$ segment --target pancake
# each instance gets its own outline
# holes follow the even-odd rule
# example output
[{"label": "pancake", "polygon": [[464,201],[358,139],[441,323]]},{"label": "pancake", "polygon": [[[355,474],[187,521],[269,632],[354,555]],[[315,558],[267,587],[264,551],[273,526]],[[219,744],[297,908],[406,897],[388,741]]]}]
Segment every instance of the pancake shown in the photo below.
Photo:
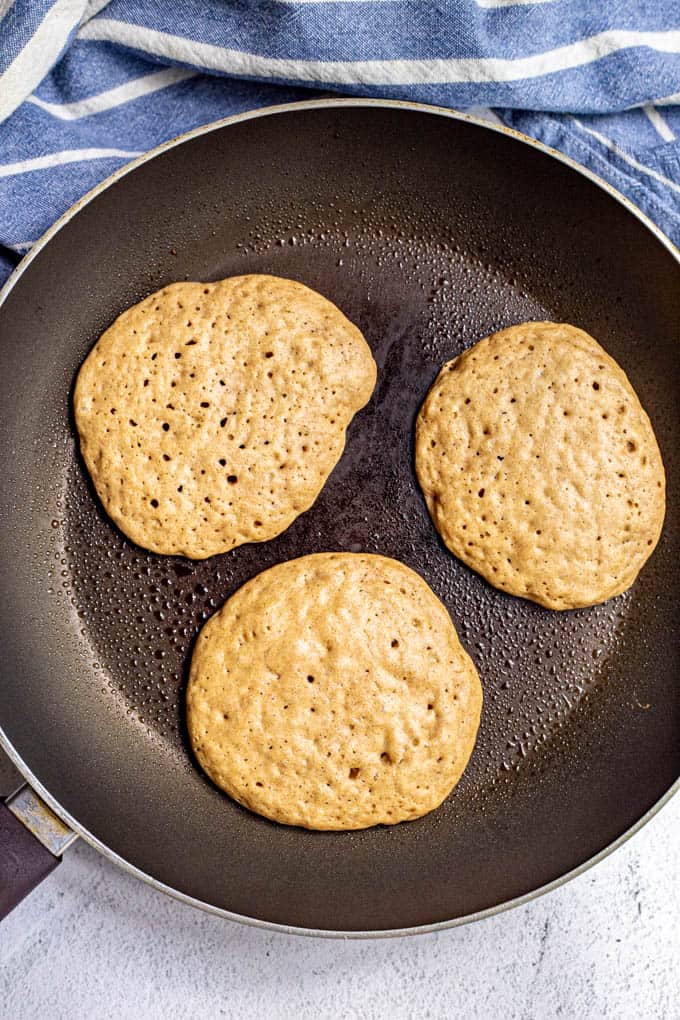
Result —
[{"label": "pancake", "polygon": [[567,609],[600,603],[629,589],[658,542],[665,514],[665,475],[659,448],[649,419],[624,372],[592,337],[571,325],[530,321],[487,337],[442,368],[419,413],[416,428],[416,471],[432,519],[448,549],[497,588],[553,609]]},{"label": "pancake", "polygon": [[124,312],[100,338],[79,371],[73,405],[82,454],[98,495],[108,515],[130,540],[153,552],[202,559],[245,543],[270,539],[286,529],[297,516],[312,505],[342,453],[346,430],[354,414],[368,401],[375,385],[376,367],[363,335],[331,302],[298,282],[262,275],[250,275],[209,283],[177,283],[166,287]]},{"label": "pancake", "polygon": [[281,823],[314,829],[346,830],[415,819],[438,807],[458,781],[473,750],[483,697],[475,666],[461,646],[447,611],[421,577],[397,561],[379,556],[349,553],[322,553],[284,562],[256,576],[233,595],[203,627],[193,652],[187,696],[188,729],[195,756],[212,781],[246,808]]}]

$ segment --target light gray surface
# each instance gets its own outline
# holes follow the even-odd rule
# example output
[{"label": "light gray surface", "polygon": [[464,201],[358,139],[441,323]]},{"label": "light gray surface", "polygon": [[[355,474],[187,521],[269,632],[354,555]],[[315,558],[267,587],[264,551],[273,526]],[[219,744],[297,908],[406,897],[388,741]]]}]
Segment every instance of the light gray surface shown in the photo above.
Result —
[{"label": "light gray surface", "polygon": [[528,905],[471,926],[435,935],[368,942],[343,942],[278,935],[236,925],[183,906],[129,877],[82,843],[69,852],[56,872],[0,926],[0,1016],[14,1020],[33,1020],[37,1017],[136,1020],[170,1020],[174,1018],[314,1018],[483,1018],[547,1020],[551,1018],[638,1020],[680,1018],[680,796],[676,796],[652,822],[614,855],[561,889]]}]

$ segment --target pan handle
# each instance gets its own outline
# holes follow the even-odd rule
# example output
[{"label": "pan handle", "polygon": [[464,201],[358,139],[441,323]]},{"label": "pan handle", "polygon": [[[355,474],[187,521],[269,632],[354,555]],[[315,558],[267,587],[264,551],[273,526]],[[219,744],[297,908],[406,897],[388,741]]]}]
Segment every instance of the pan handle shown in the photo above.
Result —
[{"label": "pan handle", "polygon": [[28,785],[24,785],[14,794],[4,802],[0,802],[0,921],[22,900],[60,863],[61,855],[77,837],[51,810]]}]

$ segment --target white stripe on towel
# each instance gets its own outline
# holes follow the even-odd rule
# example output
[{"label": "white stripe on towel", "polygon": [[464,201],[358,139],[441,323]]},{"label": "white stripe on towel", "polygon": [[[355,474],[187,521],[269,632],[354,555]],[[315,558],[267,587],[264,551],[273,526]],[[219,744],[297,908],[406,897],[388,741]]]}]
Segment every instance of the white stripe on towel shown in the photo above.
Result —
[{"label": "white stripe on towel", "polygon": [[52,67],[64,46],[70,33],[78,24],[85,8],[85,0],[57,0],[45,17],[30,40],[22,49],[0,77],[0,121],[6,119],[32,92]]},{"label": "white stripe on towel", "polygon": [[78,119],[111,109],[137,98],[160,90],[185,80],[196,77],[198,73],[180,68],[166,68],[128,81],[121,85],[81,100],[63,104],[48,102],[32,95],[27,101],[60,119],[69,121]]},{"label": "white stripe on towel", "polygon": [[485,8],[502,8],[514,6],[526,5],[543,4],[553,2],[553,0],[475,0],[478,6]]},{"label": "white stripe on towel", "polygon": [[676,136],[656,107],[650,104],[646,104],[641,108],[648,118],[661,138],[668,142],[674,141]]},{"label": "white stripe on towel", "polygon": [[587,127],[575,117],[571,117],[572,122],[581,130],[594,138],[632,167],[642,173],[662,183],[680,194],[680,185],[649,167],[643,164],[625,152],[612,140],[603,135],[599,132]]},{"label": "white stripe on towel", "polygon": [[624,49],[641,46],[668,53],[680,53],[680,30],[656,32],[612,30],[545,52],[517,58],[460,58],[415,60],[315,61],[275,58],[234,50],[107,18],[97,18],[84,26],[78,34],[81,39],[113,42],[151,54],[217,71],[251,77],[269,77],[299,81],[314,81],[337,84],[401,85],[458,82],[493,82],[512,81],[537,77],[583,66]]},{"label": "white stripe on towel", "polygon": [[0,20],[2,20],[9,11],[14,4],[14,0],[0,0]]},{"label": "white stripe on towel", "polygon": [[67,150],[48,154],[38,157],[4,165],[0,165],[0,177],[7,177],[49,168],[70,163],[97,159],[112,158],[120,158],[131,159],[140,155],[140,151],[129,151],[110,148],[88,148],[90,149]]}]

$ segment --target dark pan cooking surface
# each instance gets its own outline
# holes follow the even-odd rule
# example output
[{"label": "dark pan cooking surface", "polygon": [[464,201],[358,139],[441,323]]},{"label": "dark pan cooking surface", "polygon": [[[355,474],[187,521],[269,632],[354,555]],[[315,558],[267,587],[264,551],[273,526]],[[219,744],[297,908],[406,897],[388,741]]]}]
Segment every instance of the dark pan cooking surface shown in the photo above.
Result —
[{"label": "dark pan cooking surface", "polygon": [[[0,723],[26,765],[79,824],[126,861],[169,886],[218,908],[285,925],[341,930],[393,929],[442,922],[496,906],[551,882],[609,845],[661,797],[680,773],[680,702],[675,614],[678,591],[678,266],[667,249],[611,196],[557,161],[513,139],[464,122],[414,110],[337,104],[251,119],[199,136],[147,162],[94,199],[57,234],[19,279],[0,312],[2,694]],[[216,790],[192,762],[183,726],[183,696],[188,656],[201,623],[247,578],[282,560],[322,550],[370,551],[396,557],[420,572],[446,604],[485,685],[485,704],[477,748],[460,785],[442,808],[418,822],[354,833],[312,833],[278,826],[245,811]],[[334,300],[366,334],[380,368],[375,395],[350,426],[345,454],[313,507],[279,538],[197,563],[147,554],[124,539],[102,514],[77,455],[69,403],[75,372],[99,334],[124,308],[170,280],[211,280],[247,272],[267,272],[300,280]],[[559,614],[497,592],[445,551],[429,520],[413,471],[413,428],[416,412],[441,363],[492,331],[533,317],[573,322],[593,334],[624,367],[652,418],[668,473],[668,515],[660,545],[632,591],[601,607]]]}]

